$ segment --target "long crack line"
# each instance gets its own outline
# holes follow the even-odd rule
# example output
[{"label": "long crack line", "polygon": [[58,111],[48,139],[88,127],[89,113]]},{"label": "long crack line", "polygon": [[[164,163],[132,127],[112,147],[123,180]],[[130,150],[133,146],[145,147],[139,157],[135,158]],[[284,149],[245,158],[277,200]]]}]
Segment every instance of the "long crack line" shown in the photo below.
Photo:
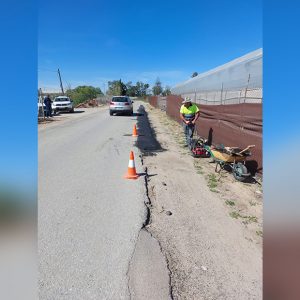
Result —
[{"label": "long crack line", "polygon": [[[151,236],[153,238],[156,240],[159,246],[161,254],[162,254],[165,260],[167,268],[169,275],[169,293],[170,297],[172,300],[174,299],[173,295],[172,278],[172,272],[170,268],[170,264],[168,260],[166,255],[164,254],[160,241],[155,237],[153,235],[147,228],[148,227],[146,226],[151,224],[151,209],[150,209],[152,206],[151,202],[151,198],[149,194],[148,172],[148,168],[146,167],[144,168],[145,172],[145,185],[147,202],[144,202],[147,208],[147,217],[143,226],[143,227]],[[143,165],[143,161],[142,159],[142,163]]]}]

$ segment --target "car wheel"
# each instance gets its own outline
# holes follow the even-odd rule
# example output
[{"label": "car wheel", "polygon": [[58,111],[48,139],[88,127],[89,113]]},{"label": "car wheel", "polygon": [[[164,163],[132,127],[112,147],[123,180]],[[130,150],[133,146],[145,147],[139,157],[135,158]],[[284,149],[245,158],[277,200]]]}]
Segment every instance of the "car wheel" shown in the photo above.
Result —
[{"label": "car wheel", "polygon": [[111,111],[109,111],[110,116],[114,115],[113,114],[113,112]]},{"label": "car wheel", "polygon": [[74,113],[74,108],[71,108],[73,109],[69,112]]}]

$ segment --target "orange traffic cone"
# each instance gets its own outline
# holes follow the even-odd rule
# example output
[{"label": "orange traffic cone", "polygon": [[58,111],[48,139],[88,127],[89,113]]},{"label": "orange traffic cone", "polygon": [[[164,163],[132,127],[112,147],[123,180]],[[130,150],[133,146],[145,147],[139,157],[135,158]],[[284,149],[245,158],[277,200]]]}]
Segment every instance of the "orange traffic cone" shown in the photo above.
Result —
[{"label": "orange traffic cone", "polygon": [[136,125],[134,125],[133,132],[132,136],[135,137],[139,136],[138,135]]},{"label": "orange traffic cone", "polygon": [[127,179],[137,179],[139,177],[137,173],[136,172],[135,164],[134,159],[134,154],[132,150],[130,153],[130,155],[128,169],[127,173],[124,177]]}]

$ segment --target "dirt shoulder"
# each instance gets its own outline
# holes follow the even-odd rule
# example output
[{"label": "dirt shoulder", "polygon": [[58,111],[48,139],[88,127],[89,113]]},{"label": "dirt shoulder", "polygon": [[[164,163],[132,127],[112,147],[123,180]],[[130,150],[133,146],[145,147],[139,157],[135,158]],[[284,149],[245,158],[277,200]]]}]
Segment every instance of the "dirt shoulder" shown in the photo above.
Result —
[{"label": "dirt shoulder", "polygon": [[143,124],[138,122],[139,133],[152,138],[145,146],[142,136],[139,147],[142,151],[142,159],[148,174],[147,185],[148,195],[151,202],[150,208],[151,219],[147,229],[159,242],[163,252],[167,259],[171,276],[172,294],[174,299],[262,299],[262,190],[259,184],[248,184],[237,182],[231,174],[225,172],[220,175],[214,172],[215,165],[210,163],[211,159],[192,158],[184,146],[182,129],[180,125],[167,117],[165,113],[145,103],[144,105],[150,125]]}]

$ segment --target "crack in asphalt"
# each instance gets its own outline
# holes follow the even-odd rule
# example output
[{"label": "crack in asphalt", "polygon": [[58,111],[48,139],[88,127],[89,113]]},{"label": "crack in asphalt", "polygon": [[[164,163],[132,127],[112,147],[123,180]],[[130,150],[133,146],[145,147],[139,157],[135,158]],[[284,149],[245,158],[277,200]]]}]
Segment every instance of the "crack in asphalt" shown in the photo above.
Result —
[{"label": "crack in asphalt", "polygon": [[148,171],[147,167],[144,168],[144,172],[145,174],[144,179],[146,194],[146,201],[144,201],[144,203],[146,207],[147,212],[145,221],[141,229],[143,229],[143,228],[148,231],[146,227],[151,224],[151,209],[150,211],[151,205],[151,199],[149,195],[148,182]]},{"label": "crack in asphalt", "polygon": [[[172,281],[171,283],[172,272],[170,268],[169,262],[166,256],[163,251],[161,244],[158,239],[154,237],[147,227],[151,224],[151,209],[152,207],[151,198],[149,194],[148,175],[148,168],[144,165],[143,154],[140,155],[141,162],[144,167],[144,171],[145,177],[144,175],[145,193],[146,197],[145,198],[144,203],[146,207],[146,217],[144,222],[139,232],[137,240],[138,242],[139,235],[141,231],[143,229],[149,233],[151,237],[157,241],[161,254],[165,261],[169,276],[169,293],[170,299],[174,300],[173,294]],[[131,294],[129,280],[130,280],[129,271],[131,263],[132,260],[136,251],[136,248],[137,244],[136,242],[134,250],[129,262],[129,266],[126,274],[128,279],[128,287],[129,295],[130,299],[132,299],[132,295]]]},{"label": "crack in asphalt", "polygon": [[[161,254],[162,254],[166,263],[167,268],[169,275],[169,294],[171,299],[173,300],[173,291],[171,279],[172,277],[172,272],[170,268],[169,262],[166,256],[163,251],[160,241],[152,235],[152,234],[147,228],[151,223],[151,209],[150,209],[152,206],[151,202],[151,198],[149,194],[148,177],[148,168],[146,167],[144,168],[145,172],[145,186],[146,190],[147,204],[145,201],[145,204],[147,208],[147,218],[145,222],[143,227],[157,242],[159,246]],[[143,165],[143,161],[142,159],[142,163]]]}]

